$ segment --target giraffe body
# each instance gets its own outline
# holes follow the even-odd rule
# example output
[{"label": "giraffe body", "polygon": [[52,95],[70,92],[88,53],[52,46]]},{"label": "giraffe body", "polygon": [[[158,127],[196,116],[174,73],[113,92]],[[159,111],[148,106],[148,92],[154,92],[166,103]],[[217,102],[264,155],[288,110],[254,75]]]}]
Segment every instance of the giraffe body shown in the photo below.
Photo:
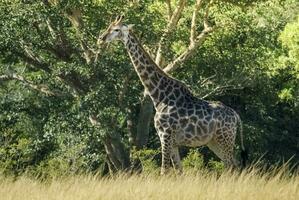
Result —
[{"label": "giraffe body", "polygon": [[[165,174],[172,162],[174,168],[180,171],[182,170],[178,148],[184,146],[196,147],[206,145],[228,166],[238,166],[234,156],[234,149],[238,123],[242,125],[239,115],[231,108],[219,102],[209,102],[195,97],[183,83],[167,75],[162,69],[157,66],[153,60],[144,49],[130,29],[130,25],[123,25],[120,18],[109,26],[107,30],[100,38],[101,41],[108,42],[117,39],[123,41],[136,71],[147,92],[153,101],[156,112],[154,119],[156,129],[161,142],[162,152],[162,161],[161,174]],[[243,143],[242,126],[241,129],[241,148],[245,151]]]}]

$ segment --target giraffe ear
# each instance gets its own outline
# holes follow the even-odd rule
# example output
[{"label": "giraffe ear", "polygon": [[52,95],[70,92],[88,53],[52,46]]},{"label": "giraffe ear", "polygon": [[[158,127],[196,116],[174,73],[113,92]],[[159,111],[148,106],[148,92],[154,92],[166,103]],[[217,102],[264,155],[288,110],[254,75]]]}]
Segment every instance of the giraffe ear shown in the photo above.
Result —
[{"label": "giraffe ear", "polygon": [[134,24],[131,24],[127,25],[128,29],[131,30],[134,26]]}]

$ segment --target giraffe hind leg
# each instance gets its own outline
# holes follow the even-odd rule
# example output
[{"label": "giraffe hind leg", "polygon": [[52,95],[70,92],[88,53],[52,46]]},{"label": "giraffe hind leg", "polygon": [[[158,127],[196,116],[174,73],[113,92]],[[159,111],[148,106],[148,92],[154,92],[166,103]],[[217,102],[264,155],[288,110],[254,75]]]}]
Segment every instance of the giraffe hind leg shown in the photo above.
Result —
[{"label": "giraffe hind leg", "polygon": [[182,168],[181,161],[179,153],[179,151],[178,147],[173,147],[171,157],[172,163],[175,170],[180,174],[182,173]]},{"label": "giraffe hind leg", "polygon": [[231,168],[229,167],[235,168],[239,165],[238,164],[235,158],[234,153],[234,143],[233,141],[223,140],[218,140],[214,138],[206,145],[209,147],[210,151],[211,150],[224,162],[225,166],[226,167]]}]

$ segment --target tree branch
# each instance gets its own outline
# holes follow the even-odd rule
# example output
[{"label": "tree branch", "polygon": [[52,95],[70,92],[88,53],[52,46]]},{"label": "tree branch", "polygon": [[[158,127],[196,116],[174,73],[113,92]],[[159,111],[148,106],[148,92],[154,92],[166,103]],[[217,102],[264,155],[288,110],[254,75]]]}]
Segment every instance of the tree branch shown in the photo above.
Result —
[{"label": "tree branch", "polygon": [[21,60],[26,63],[33,66],[38,70],[42,70],[48,73],[51,73],[52,71],[49,67],[49,65],[48,64],[44,62],[39,59],[38,60],[33,57],[30,56],[23,53],[17,52],[13,52],[17,55],[18,55]]},{"label": "tree branch", "polygon": [[46,21],[47,26],[51,36],[55,42],[56,43],[52,46],[46,49],[53,53],[56,57],[64,61],[69,61],[71,57],[72,51],[71,46],[68,41],[65,33],[61,28],[59,31],[55,28],[54,28],[50,19],[48,18]]},{"label": "tree branch", "polygon": [[[190,31],[190,42],[188,48],[181,54],[170,63],[163,69],[165,72],[169,72],[174,70],[176,69],[187,59],[194,53],[198,46],[200,46],[208,35],[210,33],[214,30],[214,27],[211,27],[208,22],[209,8],[211,4],[211,0],[206,8],[206,9],[204,17],[204,28],[198,36],[195,36],[196,19],[192,19],[192,21]],[[197,1],[196,5],[195,6],[193,15],[195,18],[197,14],[199,9],[200,3],[202,1]]]},{"label": "tree branch", "polygon": [[48,73],[51,73],[52,71],[47,63],[43,62],[39,56],[35,55],[31,49],[30,49],[28,45],[26,45],[24,41],[21,41],[20,43],[22,50],[23,48],[24,53],[15,52],[23,61],[31,65],[32,65],[38,69],[40,69]]},{"label": "tree branch", "polygon": [[212,79],[216,77],[216,74],[213,74],[213,75],[206,78],[200,81],[199,80],[199,85],[203,86],[209,83],[209,81],[210,83]]},{"label": "tree branch", "polygon": [[97,61],[97,51],[95,51],[89,47],[88,48],[88,43],[85,39],[82,33],[82,31],[84,24],[82,18],[82,14],[81,10],[75,8],[70,11],[70,12],[66,14],[67,17],[70,21],[74,27],[76,31],[76,35],[79,40],[80,44],[80,46],[83,52],[83,56],[87,64],[91,63],[92,61],[95,62]]},{"label": "tree branch", "polygon": [[170,19],[165,30],[162,35],[158,44],[158,50],[157,50],[155,62],[156,62],[160,67],[162,59],[163,49],[162,49],[164,45],[168,35],[175,29],[178,22],[181,16],[181,14],[185,6],[186,2],[186,0],[180,0],[175,10],[170,18]]},{"label": "tree branch", "polygon": [[[40,69],[50,74],[52,73],[52,70],[47,63],[43,62],[37,55],[35,55],[29,47],[29,46],[24,43],[26,42],[21,41],[21,46],[25,53],[26,54],[20,53],[18,53],[18,54],[23,61],[34,66],[35,68]],[[68,75],[65,75],[61,74],[57,75],[58,79],[63,82],[70,88],[72,89],[74,95],[72,96],[76,96],[82,92],[86,90],[85,89],[79,78],[79,75],[75,72],[71,71]]]},{"label": "tree branch", "polygon": [[213,95],[220,95],[224,93],[226,91],[236,89],[242,89],[245,87],[237,87],[233,85],[224,85],[222,86],[218,86],[213,89],[206,94],[200,97],[200,98],[204,99],[209,97]]},{"label": "tree branch", "polygon": [[70,71],[69,74],[65,75],[66,74],[61,74],[57,75],[57,78],[68,86],[72,91],[72,92],[74,95],[75,96],[81,95],[87,92],[87,89],[83,84],[80,79],[80,76],[74,71]]},{"label": "tree branch", "polygon": [[52,91],[45,85],[37,85],[33,83],[33,82],[26,79],[22,76],[14,73],[7,75],[0,75],[0,84],[3,81],[16,80],[21,82],[25,85],[33,89],[45,94],[49,96],[62,96],[62,94],[61,93],[56,91]]},{"label": "tree branch", "polygon": [[196,35],[196,20],[198,12],[202,2],[202,0],[197,0],[195,6],[192,17],[191,25],[190,34],[190,44],[194,44]]},{"label": "tree branch", "polygon": [[166,0],[167,7],[168,11],[168,19],[170,20],[172,16],[173,13],[172,12],[171,0]]}]

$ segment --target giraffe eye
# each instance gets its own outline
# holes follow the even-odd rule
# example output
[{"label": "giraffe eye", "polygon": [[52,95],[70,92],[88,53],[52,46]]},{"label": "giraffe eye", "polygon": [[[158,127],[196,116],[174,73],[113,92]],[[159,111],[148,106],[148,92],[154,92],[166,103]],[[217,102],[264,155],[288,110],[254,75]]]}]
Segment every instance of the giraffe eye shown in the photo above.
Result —
[{"label": "giraffe eye", "polygon": [[114,29],[115,32],[119,32],[121,30],[119,29]]}]

